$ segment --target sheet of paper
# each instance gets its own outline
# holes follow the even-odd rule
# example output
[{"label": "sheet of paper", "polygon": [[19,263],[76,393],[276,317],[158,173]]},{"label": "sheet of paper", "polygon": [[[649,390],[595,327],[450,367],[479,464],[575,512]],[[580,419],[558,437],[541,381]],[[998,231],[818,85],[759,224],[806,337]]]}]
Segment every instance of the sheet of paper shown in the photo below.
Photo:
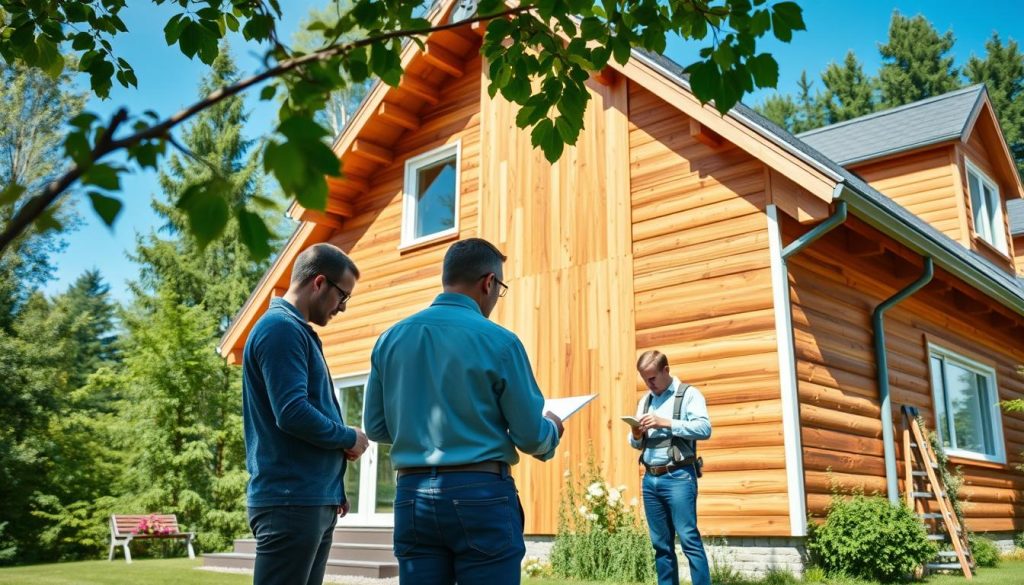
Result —
[{"label": "sheet of paper", "polygon": [[634,428],[638,428],[640,424],[639,420],[632,416],[620,416],[621,420],[625,422],[630,426]]},{"label": "sheet of paper", "polygon": [[546,399],[542,413],[551,412],[559,417],[563,422],[588,403],[597,397],[596,393],[591,395],[577,396],[561,398]]}]

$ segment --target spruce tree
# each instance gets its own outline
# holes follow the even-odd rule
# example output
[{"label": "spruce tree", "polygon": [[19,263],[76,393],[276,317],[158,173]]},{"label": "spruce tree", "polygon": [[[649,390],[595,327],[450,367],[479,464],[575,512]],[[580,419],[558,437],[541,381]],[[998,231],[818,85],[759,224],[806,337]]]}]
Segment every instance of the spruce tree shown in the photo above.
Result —
[{"label": "spruce tree", "polygon": [[834,63],[829,64],[821,76],[825,89],[822,101],[825,109],[826,123],[833,124],[871,113],[876,110],[875,86],[876,82],[864,73],[863,68],[853,51],[849,51],[846,56],[842,65]]},{"label": "spruce tree", "polygon": [[765,99],[763,103],[754,107],[759,113],[780,126],[791,131],[796,121],[799,109],[794,100],[789,95],[775,94]]},{"label": "spruce tree", "polygon": [[1024,179],[1024,55],[1020,52],[1017,41],[1011,39],[1004,45],[996,32],[986,43],[986,54],[984,60],[972,55],[964,69],[965,74],[971,83],[985,83],[1002,130],[1016,163],[1019,175]]},{"label": "spruce tree", "polygon": [[955,90],[961,86],[958,69],[954,67],[953,57],[948,55],[956,41],[951,30],[941,35],[923,15],[908,18],[895,11],[890,23],[888,43],[879,46],[883,61],[879,74],[879,80],[883,105],[888,108],[902,105]]}]

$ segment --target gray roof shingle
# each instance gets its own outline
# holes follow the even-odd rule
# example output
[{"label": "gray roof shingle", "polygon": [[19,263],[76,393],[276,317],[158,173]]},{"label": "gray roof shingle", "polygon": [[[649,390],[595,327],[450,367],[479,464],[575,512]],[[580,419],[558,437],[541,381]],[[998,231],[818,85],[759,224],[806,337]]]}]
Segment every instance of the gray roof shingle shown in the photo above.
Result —
[{"label": "gray roof shingle", "polygon": [[978,84],[942,95],[802,133],[797,137],[840,165],[847,165],[925,146],[960,137],[967,126],[984,93],[984,86]]},{"label": "gray roof shingle", "polygon": [[[814,164],[855,191],[888,216],[900,231],[917,234],[932,242],[944,255],[1008,293],[1016,307],[1024,306],[1024,279],[1018,278],[985,258],[969,250],[869,185],[860,178],[810,145],[743,104],[738,104],[727,114],[746,122],[752,128],[770,139],[784,144],[804,155]],[[669,80],[690,91],[688,80],[680,65],[661,55],[634,50],[633,54],[661,70]],[[983,85],[968,89],[979,88],[984,93]]]}]

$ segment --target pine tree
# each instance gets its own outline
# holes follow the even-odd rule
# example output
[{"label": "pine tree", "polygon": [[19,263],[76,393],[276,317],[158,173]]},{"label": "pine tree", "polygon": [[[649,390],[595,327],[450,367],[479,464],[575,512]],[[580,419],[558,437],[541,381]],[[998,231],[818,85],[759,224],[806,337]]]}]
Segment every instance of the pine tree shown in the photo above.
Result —
[{"label": "pine tree", "polygon": [[986,42],[986,54],[984,60],[972,55],[964,69],[964,73],[972,83],[984,83],[1000,123],[1002,131],[1016,161],[1018,172],[1024,179],[1024,55],[1020,52],[1017,41],[1010,39],[1004,46],[997,33]]},{"label": "pine tree", "polygon": [[820,93],[812,94],[811,89],[814,82],[809,80],[805,70],[798,81],[799,92],[796,99],[778,94],[771,96],[765,100],[764,104],[754,107],[758,112],[795,134],[816,128],[825,124],[825,111],[823,103],[823,98]]},{"label": "pine tree", "polygon": [[791,131],[796,121],[799,109],[794,100],[789,95],[775,94],[765,99],[763,103],[754,108],[759,113],[780,126]]},{"label": "pine tree", "polygon": [[952,91],[961,86],[958,70],[954,66],[953,56],[948,56],[955,42],[952,30],[940,35],[923,15],[907,18],[895,11],[890,24],[888,42],[878,48],[884,60],[879,72],[879,80],[883,105],[887,107],[894,107]]},{"label": "pine tree", "polygon": [[[189,218],[173,204],[192,186],[215,173],[228,187],[232,204],[250,201],[262,203],[266,222],[273,226],[281,208],[266,194],[255,145],[242,135],[247,116],[240,99],[232,98],[202,112],[183,133],[182,145],[190,154],[173,156],[159,179],[164,195],[152,205],[164,222],[160,230],[138,239],[134,258],[140,265],[140,280],[132,286],[136,301],[124,316],[128,333],[123,351],[126,358],[123,374],[113,382],[126,393],[125,416],[136,421],[129,439],[130,473],[125,479],[124,498],[144,509],[166,509],[179,514],[179,520],[197,532],[201,549],[214,550],[229,547],[232,539],[247,533],[244,494],[247,479],[241,425],[241,376],[237,367],[227,365],[214,351],[216,343],[269,264],[252,261],[239,236],[237,224],[230,224],[224,235],[203,248],[185,228]],[[225,48],[198,89],[201,96],[233,81],[239,73]]]},{"label": "pine tree", "polygon": [[871,113],[876,110],[875,87],[876,82],[864,73],[862,65],[853,52],[849,50],[842,65],[831,63],[821,75],[825,90],[823,101],[827,124],[833,124]]}]

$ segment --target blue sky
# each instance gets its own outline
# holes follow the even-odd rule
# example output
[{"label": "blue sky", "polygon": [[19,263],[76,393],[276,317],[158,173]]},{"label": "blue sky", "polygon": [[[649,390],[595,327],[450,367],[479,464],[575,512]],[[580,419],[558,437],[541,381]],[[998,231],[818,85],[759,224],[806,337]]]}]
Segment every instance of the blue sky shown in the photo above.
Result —
[{"label": "blue sky", "polygon": [[[886,40],[890,18],[895,9],[906,15],[924,14],[940,32],[952,29],[957,40],[952,52],[959,67],[973,54],[984,56],[984,42],[995,32],[1024,44],[1024,0],[976,0],[968,4],[960,0],[797,0],[804,10],[808,31],[796,34],[791,44],[772,42],[765,46],[780,63],[779,91],[793,94],[802,70],[813,80],[828,63],[842,60],[848,50],[854,50],[869,73],[875,74],[880,64],[877,46]],[[200,62],[187,60],[176,48],[166,47],[161,29],[173,11],[144,2],[135,2],[122,13],[131,32],[117,37],[115,51],[134,65],[139,81],[139,88],[126,90],[116,85],[108,101],[91,100],[88,109],[109,116],[117,106],[126,105],[136,114],[151,108],[166,117],[197,99],[197,87],[206,67]],[[55,258],[56,278],[45,288],[48,295],[60,292],[85,270],[97,267],[111,286],[114,298],[128,300],[126,283],[135,278],[138,269],[126,256],[134,246],[136,233],[147,233],[157,225],[148,203],[159,190],[154,171],[125,176],[122,185],[124,208],[112,231],[97,220],[88,204],[80,206],[85,225],[67,236],[68,249]],[[272,105],[259,102],[251,91],[246,102],[251,115],[246,133],[253,138],[271,131],[276,113]],[[282,2],[286,14],[278,29],[288,39],[310,7],[325,4],[316,0]],[[232,50],[242,71],[259,71],[259,47],[245,44],[241,37],[232,39]],[[697,47],[677,41],[670,43],[666,55],[682,64],[693,61]],[[759,103],[770,92],[762,91],[744,100],[749,104]]]}]

